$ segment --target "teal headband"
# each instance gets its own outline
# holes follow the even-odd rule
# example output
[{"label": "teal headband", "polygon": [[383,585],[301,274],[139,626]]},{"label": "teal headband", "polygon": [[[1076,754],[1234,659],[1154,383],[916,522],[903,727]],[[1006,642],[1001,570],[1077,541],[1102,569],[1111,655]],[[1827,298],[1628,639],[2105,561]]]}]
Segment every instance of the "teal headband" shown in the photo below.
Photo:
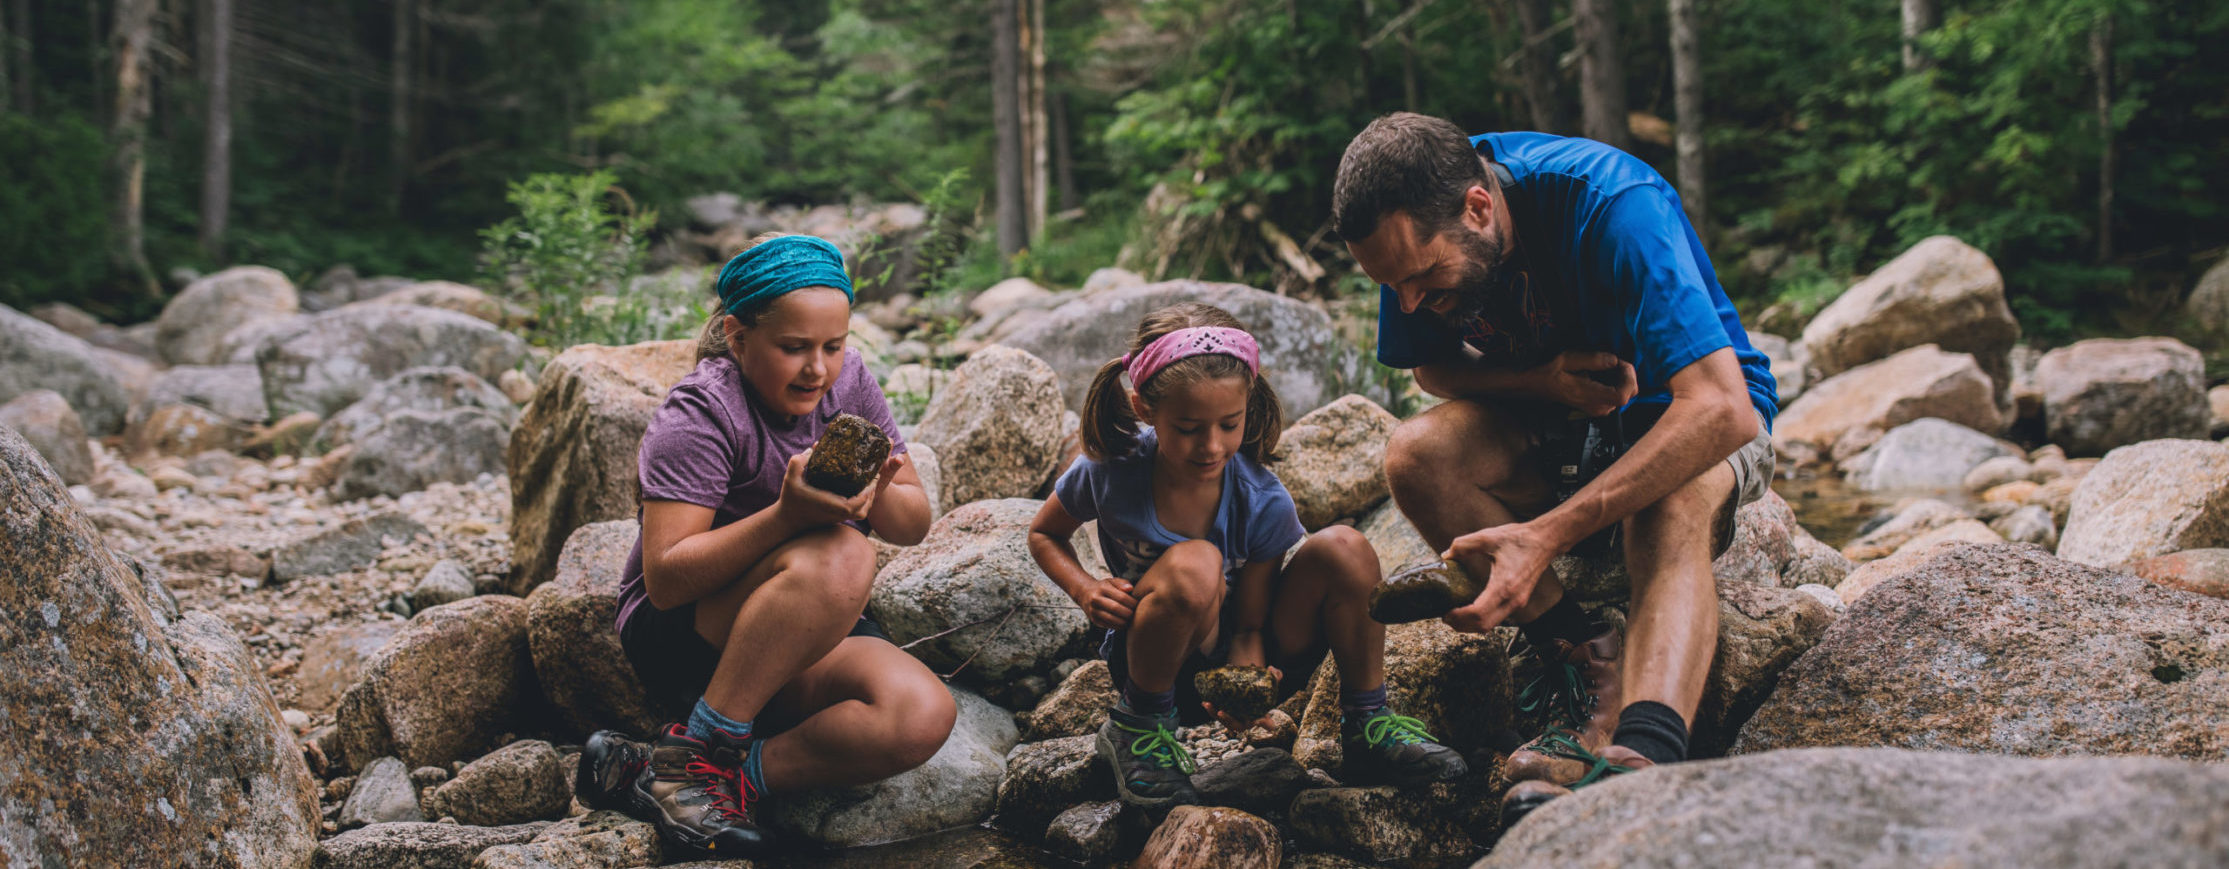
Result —
[{"label": "teal headband", "polygon": [[722,267],[716,285],[723,310],[738,316],[790,292],[809,287],[829,287],[840,289],[850,301],[855,299],[855,293],[840,251],[825,239],[808,235],[786,235],[767,240],[736,255]]}]

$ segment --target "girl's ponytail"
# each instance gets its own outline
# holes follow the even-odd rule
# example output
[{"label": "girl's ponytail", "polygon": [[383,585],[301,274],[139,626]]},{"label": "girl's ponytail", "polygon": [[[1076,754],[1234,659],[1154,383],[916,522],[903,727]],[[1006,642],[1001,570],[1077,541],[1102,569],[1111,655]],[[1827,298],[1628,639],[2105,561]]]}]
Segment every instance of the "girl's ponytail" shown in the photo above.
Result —
[{"label": "girl's ponytail", "polygon": [[1266,376],[1258,375],[1252,378],[1248,394],[1246,424],[1240,452],[1259,464],[1265,465],[1281,460],[1276,451],[1283,427],[1281,402]]},{"label": "girl's ponytail", "polygon": [[1084,453],[1094,460],[1104,462],[1129,454],[1136,446],[1139,427],[1127,390],[1120,384],[1125,364],[1118,358],[1103,365],[1093,379],[1080,415],[1079,439]]}]

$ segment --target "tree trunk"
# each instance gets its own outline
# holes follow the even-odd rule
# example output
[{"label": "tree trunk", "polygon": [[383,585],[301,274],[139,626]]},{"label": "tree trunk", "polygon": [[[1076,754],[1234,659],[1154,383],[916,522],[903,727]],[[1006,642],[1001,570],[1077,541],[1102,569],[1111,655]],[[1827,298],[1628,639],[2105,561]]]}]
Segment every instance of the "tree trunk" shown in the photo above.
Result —
[{"label": "tree trunk", "polygon": [[117,0],[111,43],[116,63],[114,113],[111,125],[112,226],[115,232],[112,264],[141,286],[149,298],[159,298],[160,291],[144,253],[143,207],[146,127],[152,104],[148,75],[153,26],[158,0]]},{"label": "tree trunk", "polygon": [[1581,48],[1581,89],[1583,134],[1622,150],[1630,150],[1627,93],[1616,33],[1615,5],[1611,0],[1573,0],[1578,43]]},{"label": "tree trunk", "polygon": [[1028,191],[1029,214],[1028,237],[1034,238],[1045,229],[1048,213],[1050,178],[1048,101],[1046,97],[1044,7],[1044,0],[1028,0],[1026,29],[1022,32],[1027,45],[1027,97],[1023,104],[1026,115],[1027,156],[1029,160]]},{"label": "tree trunk", "polygon": [[234,0],[204,0],[202,16],[206,50],[201,63],[205,86],[206,112],[203,181],[202,185],[200,247],[211,260],[221,259],[223,240],[228,228],[231,175],[231,150],[232,126],[230,45],[232,40]]},{"label": "tree trunk", "polygon": [[1707,229],[1706,213],[1705,162],[1703,96],[1696,0],[1669,0],[1670,37],[1676,120],[1675,137],[1679,194],[1688,218],[1700,235]]},{"label": "tree trunk", "polygon": [[998,247],[1002,256],[1011,256],[1024,248],[1028,241],[1023,124],[1021,113],[1021,62],[1018,25],[1020,0],[995,0],[993,7],[993,37],[992,80],[995,151],[995,187]]},{"label": "tree trunk", "polygon": [[[1404,109],[1414,112],[1420,110],[1420,103],[1415,33],[1414,26],[1405,26],[1399,31],[1398,38],[1402,52],[1402,61]],[[1419,0],[1410,0],[1409,13],[1413,18]]]},{"label": "tree trunk", "polygon": [[411,133],[410,100],[412,91],[413,55],[412,43],[416,28],[413,4],[417,0],[391,0],[393,13],[390,90],[390,188],[388,192],[388,205],[390,213],[399,213],[408,183],[412,140]]},{"label": "tree trunk", "polygon": [[2113,54],[2112,50],[2113,24],[2109,14],[2102,14],[2090,34],[2091,59],[2095,82],[2095,108],[2100,129],[2099,183],[2097,206],[2097,261],[2101,264],[2111,260],[2113,253],[2112,217],[2115,183],[2115,133],[2112,121]]},{"label": "tree trunk", "polygon": [[1933,61],[1924,55],[1918,44],[1919,36],[1935,28],[1938,22],[1937,0],[1901,0],[1902,28],[1902,66],[1907,73],[1931,66]]},{"label": "tree trunk", "polygon": [[1080,202],[1074,179],[1070,134],[1065,94],[1057,91],[1051,94],[1049,111],[1052,130],[1053,164],[1058,196],[1058,208],[1064,212],[1079,208]]},{"label": "tree trunk", "polygon": [[1525,42],[1520,53],[1523,84],[1533,126],[1539,131],[1561,134],[1568,133],[1572,128],[1568,107],[1560,92],[1560,76],[1554,42],[1552,0],[1514,0]]}]

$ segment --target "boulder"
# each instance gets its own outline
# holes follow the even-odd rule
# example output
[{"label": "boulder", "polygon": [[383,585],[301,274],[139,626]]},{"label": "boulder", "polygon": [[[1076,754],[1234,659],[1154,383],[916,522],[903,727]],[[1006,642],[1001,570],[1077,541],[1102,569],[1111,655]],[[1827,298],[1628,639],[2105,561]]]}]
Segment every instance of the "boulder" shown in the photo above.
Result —
[{"label": "boulder", "polygon": [[[1511,690],[1506,637],[1498,633],[1482,635],[1457,633],[1436,619],[1387,627],[1384,668],[1389,705],[1401,714],[1418,719],[1438,742],[1466,754],[1487,744],[1510,724]],[[1300,732],[1292,753],[1303,766],[1336,771],[1344,758],[1338,740],[1341,712],[1339,704],[1340,681],[1334,661],[1327,655],[1308,687],[1305,711],[1300,717]],[[1309,678],[1302,674],[1287,673],[1284,678]]]},{"label": "boulder", "polygon": [[264,422],[267,416],[266,401],[259,372],[253,365],[181,365],[165,370],[152,381],[143,402],[133,416],[140,416],[147,410],[169,404],[191,404],[210,410],[234,423],[255,424]]},{"label": "boulder", "polygon": [[200,406],[188,404],[168,404],[152,409],[142,418],[131,423],[124,435],[124,453],[134,461],[145,463],[161,456],[189,457],[212,451],[232,452],[243,446],[254,433],[247,426]]},{"label": "boulder", "polygon": [[390,620],[346,622],[329,627],[306,642],[293,680],[297,690],[295,705],[308,712],[321,713],[331,710],[346,690],[360,679],[366,663],[397,634],[403,623]]},{"label": "boulder", "polygon": [[1088,802],[1115,799],[1116,789],[1106,765],[1095,753],[1094,736],[1087,734],[1018,745],[1006,756],[1006,777],[999,783],[996,801],[997,826],[1026,835],[1037,835],[1051,819],[1069,807]]},{"label": "boulder", "polygon": [[1862,452],[1842,463],[1849,484],[1866,491],[1922,490],[1947,491],[1961,488],[1969,471],[1986,460],[2010,456],[2012,452],[1994,438],[1958,424],[1935,418],[1925,418],[1895,427]]},{"label": "boulder", "polygon": [[511,430],[500,414],[476,408],[459,408],[435,413],[407,410],[390,414],[382,424],[356,436],[351,454],[339,469],[334,488],[335,500],[346,501],[383,495],[394,496],[419,491],[439,482],[460,483],[472,482],[484,474],[499,475],[505,471],[505,456]]},{"label": "boulder", "polygon": [[1459,794],[1457,788],[1442,783],[1420,788],[1321,788],[1304,791],[1293,800],[1286,828],[1300,847],[1338,852],[1377,865],[1443,865],[1456,858],[1466,858],[1478,850],[1472,836],[1454,814],[1495,812],[1499,802],[1485,795]]},{"label": "boulder", "polygon": [[[1046,576],[1027,552],[1026,531],[1041,502],[1023,498],[968,503],[935,522],[922,543],[903,552],[876,576],[867,609],[899,645],[969,626],[907,650],[936,671],[948,674],[965,664],[953,679],[973,685],[997,685],[1049,670],[1060,659],[1084,653],[1090,624],[1067,596]],[[1077,546],[1086,570],[1098,575],[1105,570],[1088,542]]]},{"label": "boulder", "polygon": [[1080,289],[1083,293],[1092,295],[1144,285],[1148,283],[1145,278],[1131,271],[1117,267],[1102,267],[1090,272]]},{"label": "boulder", "polygon": [[1337,335],[1330,317],[1316,305],[1238,284],[1183,280],[1141,285],[1095,287],[1088,281],[1083,295],[1005,339],[1003,343],[1026,351],[1049,364],[1058,374],[1061,392],[1068,408],[1080,411],[1091,381],[1101,366],[1127,352],[1138,323],[1150,312],[1179,302],[1196,301],[1222,308],[1243,323],[1261,345],[1261,363],[1289,416],[1302,416],[1345,394],[1360,390],[1368,381],[1368,365],[1359,351]]},{"label": "boulder", "polygon": [[335,714],[336,738],[332,749],[344,767],[390,753],[413,767],[445,764],[483,751],[512,726],[514,714],[535,694],[526,640],[526,601],[501,595],[485,595],[419,613],[366,664],[363,679],[344,693]]},{"label": "boulder", "polygon": [[1746,725],[1732,751],[1739,754],[1825,745],[1909,747],[2023,755],[2142,754],[2219,761],[2229,756],[2229,732],[2220,727],[2229,710],[2229,602],[2157,587],[2138,578],[2074,564],[2024,546],[1953,546],[1917,567],[1883,582],[1854,602],[1818,643],[1782,675],[1779,686]]},{"label": "boulder", "polygon": [[0,403],[34,390],[51,390],[61,395],[78,414],[87,433],[95,438],[122,432],[133,399],[108,359],[89,343],[0,304]]},{"label": "boulder", "polygon": [[512,495],[512,570],[505,589],[522,596],[554,575],[560,551],[576,528],[598,522],[635,518],[639,503],[638,456],[641,437],[670,388],[694,368],[694,341],[677,340],[616,347],[581,345],[566,349],[544,367],[532,399],[520,416],[507,447],[506,464]]},{"label": "boulder", "polygon": [[1966,512],[1938,499],[1922,498],[1907,502],[1888,520],[1868,530],[1842,548],[1841,554],[1853,562],[1864,562],[1887,556],[1918,536],[1958,521],[1973,518]]},{"label": "boulder", "polygon": [[0,425],[12,429],[26,441],[67,486],[90,484],[97,468],[81,419],[60,394],[50,390],[40,389],[25,392],[0,405]]},{"label": "boulder", "polygon": [[1349,394],[1307,414],[1283,431],[1278,450],[1284,460],[1272,467],[1291,493],[1304,528],[1313,531],[1344,517],[1359,516],[1389,497],[1384,458],[1387,441],[1400,420],[1365,397]]},{"label": "boulder", "polygon": [[1236,809],[1185,805],[1173,809],[1145,844],[1136,865],[1180,869],[1248,869],[1278,869],[1282,864],[1282,836],[1276,828],[1263,819]]},{"label": "boulder", "polygon": [[1058,379],[1051,368],[1025,352],[995,345],[976,354],[955,371],[951,382],[932,398],[912,439],[928,444],[937,452],[943,471],[941,499],[953,508],[980,500],[1031,496],[1054,469],[1063,433]]},{"label": "boulder", "polygon": [[1727,550],[1714,561],[1713,574],[1720,583],[1737,583],[1773,587],[1792,585],[1783,581],[1783,575],[1799,553],[1799,541],[1811,539],[1798,523],[1792,508],[1776,493],[1769,490],[1759,500],[1743,506],[1735,513],[1735,531]]},{"label": "boulder", "polygon": [[6,564],[8,581],[0,584],[0,640],[0,717],[11,737],[7,762],[0,765],[0,857],[25,865],[300,865],[308,861],[319,823],[317,788],[257,664],[245,645],[214,615],[150,606],[156,587],[109,551],[45,461],[17,433],[0,427],[0,564]]},{"label": "boulder", "polygon": [[977,824],[993,813],[1000,781],[1005,777],[1007,753],[1017,744],[1018,734],[1011,715],[967,690],[954,688],[950,691],[959,711],[955,725],[942,747],[924,765],[871,784],[786,795],[772,803],[776,823],[826,847],[853,847],[884,843]]},{"label": "boulder", "polygon": [[471,862],[471,869],[626,869],[661,864],[663,854],[662,843],[655,827],[614,811],[599,811],[551,824],[540,831],[529,843],[498,845],[484,850]]},{"label": "boulder", "polygon": [[1402,567],[1416,562],[1437,559],[1438,552],[1430,547],[1393,501],[1389,500],[1366,515],[1357,527],[1370,542],[1378,557],[1382,575],[1389,575]]},{"label": "boulder", "polygon": [[1816,315],[1804,329],[1802,340],[1819,375],[1826,378],[1914,347],[1933,344],[1948,352],[1970,354],[1993,382],[1996,397],[2008,396],[2011,380],[2007,353],[2020,337],[2020,329],[2006,302],[2003,279],[1989,256],[1951,236],[1936,236],[1923,240],[1852,287]]},{"label": "boulder", "polygon": [[946,512],[942,498],[942,465],[935,448],[925,443],[909,441],[906,446],[905,455],[914,468],[920,480],[929,505],[932,520],[939,518]]},{"label": "boulder", "polygon": [[639,523],[632,519],[595,523],[575,531],[557,560],[556,577],[528,595],[528,644],[539,683],[570,735],[583,736],[597,729],[614,729],[637,734],[655,733],[670,711],[654,709],[622,648],[614,628],[624,565],[639,534]]},{"label": "boulder", "polygon": [[447,310],[466,315],[499,327],[519,326],[528,319],[525,311],[496,298],[475,287],[452,282],[435,280],[414,283],[357,303],[366,306],[411,305]]},{"label": "boulder", "polygon": [[2100,567],[2180,550],[2229,546],[2229,444],[2195,440],[2157,440],[2115,449],[2075,484],[2057,551],[2061,558]]},{"label": "boulder", "polygon": [[2204,362],[2197,350],[2171,338],[2137,338],[2133,339],[2091,339],[2049,351],[2039,361],[2036,377],[2042,391],[2046,435],[2073,455],[2099,455],[2122,445],[2163,438],[2205,438],[2209,432],[2210,413],[2205,394]]},{"label": "boulder", "polygon": [[373,761],[356,776],[347,798],[341,806],[336,824],[344,829],[389,822],[412,822],[425,820],[409,771],[402,762],[392,757],[382,757]]},{"label": "boulder", "polygon": [[2229,841],[2215,833],[2229,822],[2229,767],[2147,758],[2017,758],[1875,748],[1820,748],[1667,766],[1619,777],[1555,800],[1518,825],[1476,869],[1588,866],[1670,867],[1796,865],[1819,866],[2048,866],[2087,869],[2128,866],[2206,866],[2229,862]]},{"label": "boulder", "polygon": [[1035,741],[1094,733],[1105,720],[1107,708],[1118,699],[1118,693],[1112,682],[1109,667],[1105,661],[1095,658],[1075,668],[1055,689],[1040,700],[1033,711],[1019,716],[1024,740]]},{"label": "boulder", "polygon": [[1786,587],[1822,586],[1830,590],[1845,579],[1854,568],[1852,562],[1832,547],[1806,534],[1797,540],[1795,555],[1782,571],[1780,585]]},{"label": "boulder", "polygon": [[411,368],[423,366],[456,366],[488,382],[527,360],[526,346],[520,339],[482,321],[454,312],[414,306],[351,306],[308,317],[264,338],[254,355],[262,375],[269,412],[275,418],[306,410],[328,417],[365,396],[376,384]]},{"label": "boulder", "polygon": [[1795,590],[1721,581],[1718,585],[1719,631],[1716,651],[1691,731],[1690,757],[1712,757],[1723,753],[1748,719],[1772,693],[1784,671],[1819,641],[1837,614],[1810,594]]},{"label": "boulder", "polygon": [[427,531],[423,525],[397,511],[388,511],[346,521],[339,526],[309,535],[281,545],[273,550],[273,580],[281,583],[302,577],[338,574],[370,566],[376,562],[390,538],[405,543]]},{"label": "boulder", "polygon": [[499,420],[506,432],[517,420],[517,410],[506,395],[488,382],[458,367],[429,367],[408,369],[371,387],[362,398],[336,414],[319,428],[316,436],[328,449],[352,443],[399,412],[408,411],[436,414],[459,408],[469,408],[487,412]]},{"label": "boulder", "polygon": [[1265,748],[1241,753],[1201,768],[1191,779],[1204,805],[1224,806],[1260,815],[1282,814],[1299,792],[1315,785],[1308,772],[1283,749]]},{"label": "boulder", "polygon": [[226,362],[223,341],[228,333],[262,321],[290,317],[298,312],[301,302],[295,286],[282,273],[264,266],[238,266],[193,281],[166,304],[156,324],[155,347],[162,361],[170,365],[218,365]]},{"label": "boulder", "polygon": [[1783,407],[1801,395],[1809,380],[1808,353],[1799,345],[1792,345],[1786,338],[1761,331],[1749,331],[1748,337],[1754,349],[1765,355],[1769,361],[1769,370],[1776,383],[1778,403]]},{"label": "boulder", "polygon": [[2206,330],[2229,330],[2229,257],[2218,261],[2203,274],[2185,302],[2184,309],[2187,318]]},{"label": "boulder", "polygon": [[452,778],[430,791],[425,798],[426,812],[435,817],[453,817],[460,823],[478,826],[499,826],[538,820],[552,820],[563,816],[572,802],[571,776],[557,751],[541,740],[520,740],[462,766]]},{"label": "boulder", "polygon": [[2138,560],[2127,565],[2128,571],[2155,584],[2216,598],[2229,599],[2229,548],[2187,550]]},{"label": "boulder", "polygon": [[345,832],[317,844],[312,865],[316,869],[470,869],[472,862],[482,851],[501,845],[525,843],[551,825],[546,822],[500,827],[482,827],[426,822],[398,822],[370,826]]},{"label": "boulder", "polygon": [[1882,582],[1904,573],[1928,560],[1940,549],[1959,543],[1989,545],[2006,542],[1993,530],[1976,519],[1962,518],[1914,537],[1889,555],[1857,566],[1834,589],[1844,603],[1852,603]]},{"label": "boulder", "polygon": [[1014,277],[1001,281],[978,294],[968,301],[968,310],[979,318],[987,318],[1053,296],[1052,292],[1026,277]]},{"label": "boulder", "polygon": [[1998,432],[2004,424],[1993,399],[1991,380],[1968,354],[1945,352],[1933,345],[1923,345],[1859,366],[1814,385],[1779,414],[1774,423],[1773,442],[1784,451],[1794,444],[1808,445],[1839,459],[1854,455],[1890,429],[1922,418],[1935,417],[1986,433]]},{"label": "boulder", "polygon": [[1971,468],[1961,480],[1961,484],[1967,492],[1982,493],[2004,484],[2016,482],[2026,482],[2034,472],[2034,466],[2027,460],[2018,456],[2008,454],[1987,459]]}]

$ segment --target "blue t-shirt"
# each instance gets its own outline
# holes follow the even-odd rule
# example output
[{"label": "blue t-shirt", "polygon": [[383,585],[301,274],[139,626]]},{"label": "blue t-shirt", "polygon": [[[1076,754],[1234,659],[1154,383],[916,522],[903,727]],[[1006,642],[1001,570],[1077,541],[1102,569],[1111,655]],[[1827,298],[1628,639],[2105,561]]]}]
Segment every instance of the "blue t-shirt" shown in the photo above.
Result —
[{"label": "blue t-shirt", "polygon": [[[1080,522],[1098,520],[1098,539],[1112,575],[1136,583],[1167,548],[1191,539],[1168,530],[1157,518],[1151,488],[1157,438],[1151,427],[1143,427],[1137,446],[1129,455],[1103,462],[1082,455],[1058,478],[1053,489],[1067,513]],[[1227,581],[1242,564],[1278,560],[1305,535],[1290,494],[1272,473],[1241,453],[1225,464],[1221,496],[1206,539],[1222,553]]]},{"label": "blue t-shirt", "polygon": [[1634,364],[1639,381],[1635,404],[1669,403],[1668,378],[1693,362],[1721,348],[1733,347],[1754,406],[1769,427],[1777,412],[1777,388],[1766,356],[1754,349],[1672,187],[1644,161],[1594,140],[1521,132],[1474,136],[1473,147],[1509,171],[1503,186],[1518,240],[1509,264],[1520,271],[1507,297],[1458,331],[1428,312],[1403,313],[1391,288],[1381,284],[1377,355],[1381,364],[1404,369],[1455,358],[1460,341],[1478,349],[1491,364],[1528,368],[1568,350],[1608,351]]}]

